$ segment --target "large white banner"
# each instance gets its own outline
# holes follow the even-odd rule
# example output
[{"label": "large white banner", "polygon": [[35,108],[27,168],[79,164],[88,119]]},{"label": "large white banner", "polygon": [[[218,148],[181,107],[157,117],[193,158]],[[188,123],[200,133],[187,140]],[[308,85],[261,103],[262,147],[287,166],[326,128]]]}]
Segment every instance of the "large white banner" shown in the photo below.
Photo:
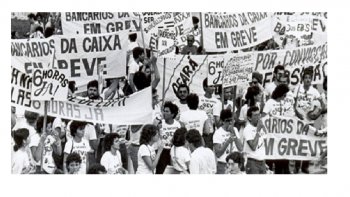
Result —
[{"label": "large white banner", "polygon": [[298,119],[294,118],[287,118],[267,117],[262,120],[267,130],[265,142],[265,147],[266,159],[277,159],[300,160],[317,160],[320,158],[320,154],[327,150],[327,133],[321,134],[317,133],[315,129],[309,126],[302,121]]},{"label": "large white banner", "polygon": [[248,12],[244,13],[201,13],[202,17],[203,41],[203,46],[207,52],[221,52],[233,50],[237,50],[251,47],[261,43],[267,40],[272,38],[272,14],[264,12]]},{"label": "large white banner", "polygon": [[[95,123],[100,123],[124,125],[143,124],[147,124],[152,123],[151,116],[152,118],[152,98],[151,89],[150,87],[121,99],[117,99],[101,101],[75,97],[69,97],[68,102],[60,101],[49,101],[47,109],[48,115],[69,119],[87,121]],[[44,101],[31,100],[31,95],[32,81],[30,76],[12,67],[11,84],[11,106],[15,106],[19,108],[44,114]]]}]

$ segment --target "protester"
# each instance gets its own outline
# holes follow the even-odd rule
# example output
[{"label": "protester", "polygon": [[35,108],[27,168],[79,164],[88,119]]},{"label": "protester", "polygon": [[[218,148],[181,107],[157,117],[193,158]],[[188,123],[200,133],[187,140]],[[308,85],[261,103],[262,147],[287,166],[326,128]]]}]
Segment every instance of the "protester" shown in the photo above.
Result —
[{"label": "protester", "polygon": [[132,51],[133,55],[133,59],[130,61],[129,66],[128,77],[129,83],[134,93],[135,91],[136,93],[136,88],[134,83],[134,79],[135,73],[139,71],[140,67],[140,64],[144,61],[145,57],[144,51],[143,48],[139,47],[135,47]]},{"label": "protester", "polygon": [[158,147],[158,151],[156,154],[152,146],[155,143],[159,140],[159,131],[157,127],[153,125],[145,125],[142,130],[141,136],[140,139],[140,148],[138,152],[138,165],[136,173],[139,174],[154,174],[154,171],[159,161],[160,156],[163,149],[163,145],[161,142]]},{"label": "protester", "polygon": [[178,88],[177,93],[178,100],[175,100],[174,103],[175,104],[178,106],[179,110],[179,118],[181,113],[189,110],[186,99],[190,92],[190,90],[188,86],[184,84],[180,84]]},{"label": "protester", "polygon": [[244,166],[245,160],[242,153],[238,152],[233,152],[228,155],[227,154],[226,161],[227,164],[225,174],[245,174],[245,170]]},{"label": "protester", "polygon": [[100,96],[99,89],[99,84],[97,80],[94,80],[90,81],[87,85],[87,96],[89,99],[96,100],[102,100],[104,99]]},{"label": "protester", "polygon": [[186,146],[186,136],[187,130],[184,128],[180,128],[175,131],[172,141],[173,145],[170,152],[171,158],[171,162],[173,166],[177,173],[182,174],[188,174],[188,173],[190,162],[191,157],[190,152],[185,146]]},{"label": "protester", "polygon": [[110,133],[112,134],[108,134],[105,138],[105,148],[106,152],[103,155],[100,162],[106,169],[107,170],[107,174],[125,174],[128,172],[122,166],[121,154],[119,150],[121,145],[119,144],[124,143],[120,138],[120,136],[116,133]]},{"label": "protester", "polygon": [[29,133],[28,129],[22,128],[24,129],[19,129],[14,131],[14,136],[13,136],[15,144],[13,148],[15,152],[12,157],[12,174],[28,174],[33,171],[33,167],[35,170],[35,166],[31,164],[29,158],[28,154],[26,150],[26,146],[28,146],[29,142]]},{"label": "protester", "polygon": [[[222,107],[222,103],[221,101],[216,104],[213,109],[213,113],[215,121],[215,124],[218,129],[222,124],[222,122],[220,122],[220,114],[222,109],[230,109],[232,112],[233,108],[232,93],[232,88],[230,87],[226,87],[228,88],[224,88],[224,107]],[[235,111],[236,113],[236,108]]]},{"label": "protester", "polygon": [[88,174],[107,174],[107,172],[104,166],[100,164],[96,163],[96,164],[91,165],[88,170],[87,173]]},{"label": "protester", "polygon": [[268,84],[265,89],[266,100],[267,100],[271,97],[272,93],[276,87],[280,84],[280,78],[284,75],[285,71],[285,70],[284,66],[280,65],[278,65],[274,68],[273,75],[273,82]]},{"label": "protester", "polygon": [[217,169],[215,156],[212,150],[203,146],[203,140],[199,131],[195,129],[190,129],[186,135],[186,140],[188,144],[191,154],[190,167],[189,165],[190,174],[215,174]]},{"label": "protester", "polygon": [[245,96],[245,102],[243,106],[240,110],[239,122],[241,126],[240,136],[242,136],[243,132],[243,130],[247,122],[247,111],[250,107],[254,106],[258,107],[261,112],[262,102],[260,102],[262,99],[262,93],[260,89],[256,86],[252,86],[250,87],[249,87]]},{"label": "protester", "polygon": [[190,55],[197,55],[197,53],[198,47],[195,45],[193,45],[195,41],[195,39],[194,35],[187,35],[187,45],[185,45],[182,49],[181,54],[185,55],[189,54]]},{"label": "protester", "polygon": [[65,163],[64,167],[65,166],[66,166],[65,170],[66,174],[80,174],[81,168],[82,160],[80,156],[81,155],[75,152],[73,152],[68,155],[67,155]]},{"label": "protester", "polygon": [[220,114],[220,118],[223,123],[223,124],[220,128],[216,130],[213,137],[214,151],[217,158],[217,174],[225,174],[226,163],[226,159],[227,155],[234,151],[242,151],[243,146],[241,141],[240,138],[237,128],[233,127],[234,122],[232,118],[232,114],[231,110],[227,109],[223,110],[222,110]]}]

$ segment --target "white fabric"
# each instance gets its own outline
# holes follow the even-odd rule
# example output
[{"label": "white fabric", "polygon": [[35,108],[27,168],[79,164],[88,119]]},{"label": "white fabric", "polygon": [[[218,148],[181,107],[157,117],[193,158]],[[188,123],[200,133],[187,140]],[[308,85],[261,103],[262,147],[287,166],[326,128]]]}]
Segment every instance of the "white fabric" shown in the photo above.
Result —
[{"label": "white fabric", "polygon": [[[247,121],[247,112],[249,108],[247,104],[244,104],[242,108],[241,109],[240,113],[239,120],[243,121]],[[258,102],[254,105],[259,108],[260,111],[260,103]]]},{"label": "white fabric", "polygon": [[111,151],[108,151],[104,153],[101,159],[100,163],[104,166],[107,171],[107,174],[118,174],[118,172],[117,170],[122,167],[122,163],[121,156],[120,152],[117,150],[115,155],[112,154]]},{"label": "white fabric", "polygon": [[265,113],[271,116],[283,116],[284,111],[283,109],[283,105],[282,101],[278,102],[274,99],[270,98],[265,104],[263,111]]},{"label": "white fabric", "polygon": [[[130,60],[128,61],[130,61],[129,68],[129,75],[131,74],[135,74],[138,70],[139,71],[140,66],[139,65],[133,58]],[[129,77],[130,79],[130,76]]]},{"label": "white fabric", "polygon": [[131,53],[129,55],[129,59],[128,66],[130,66],[131,62],[134,58],[133,57],[133,53],[132,51],[134,48],[139,46],[137,42],[136,41],[134,42],[129,42],[127,49],[127,52]]},{"label": "white fabric", "polygon": [[266,86],[265,91],[265,95],[269,97],[270,99],[272,94],[272,93],[275,89],[277,87],[275,83],[276,82],[271,82],[273,83],[270,83]]},{"label": "white fabric", "polygon": [[188,111],[189,109],[188,105],[186,104],[188,103],[184,104],[180,103],[180,102],[178,99],[173,102],[175,104],[175,106],[176,104],[179,110],[178,116],[180,116],[182,112]]},{"label": "white fabric", "polygon": [[[219,144],[222,146],[227,141],[230,136],[230,132],[229,132],[225,130],[221,127],[220,128],[216,130],[213,136],[213,144]],[[233,152],[235,151],[239,152],[238,147],[237,149],[236,145],[234,141],[226,148],[225,152],[216,160],[225,163],[226,163],[226,158],[230,153],[230,149],[232,153]],[[235,134],[239,140],[239,134],[237,128],[234,127],[234,130]],[[231,148],[232,145],[232,150]]]},{"label": "white fabric", "polygon": [[139,149],[138,154],[138,163],[137,174],[153,174],[152,170],[150,170],[142,157],[145,156],[149,156],[151,159],[151,161],[154,161],[156,154],[152,146],[147,145],[143,144],[142,144]]},{"label": "white fabric", "polygon": [[312,120],[307,117],[307,113],[311,111],[316,107],[319,107],[320,103],[316,100],[321,97],[320,93],[314,88],[311,86],[307,92],[305,90],[303,85],[302,84],[298,86],[300,87],[296,87],[294,93],[295,97],[297,97],[297,103],[296,110],[297,110],[303,115],[304,119],[304,121],[310,124],[314,124],[314,120]]},{"label": "white fabric", "polygon": [[201,110],[205,111],[212,124],[216,123],[215,122],[213,110],[214,110],[214,106],[221,102],[216,98],[215,97],[209,98],[204,97],[206,96],[201,96],[199,99],[199,105],[198,109]]},{"label": "white fabric", "polygon": [[183,122],[187,130],[194,129],[198,130],[201,135],[203,134],[204,123],[208,118],[207,114],[204,111],[200,110],[189,110],[182,113],[181,113],[180,117],[180,121]]},{"label": "white fabric", "polygon": [[172,145],[172,139],[175,132],[178,128],[181,128],[181,124],[177,121],[175,119],[173,124],[170,124],[172,125],[166,123],[164,119],[162,121],[162,129],[161,127],[160,132],[161,138],[164,144],[164,148],[166,149],[170,149]]},{"label": "white fabric", "polygon": [[67,142],[64,149],[64,153],[70,154],[71,153],[75,152],[79,154],[82,160],[81,167],[79,171],[79,174],[86,174],[87,168],[86,170],[87,166],[86,165],[88,161],[87,162],[87,157],[88,153],[91,149],[87,140],[83,138],[79,143],[74,141],[73,139],[67,141]]},{"label": "white fabric", "polygon": [[30,164],[28,154],[27,155],[26,151],[20,150],[16,150],[18,151],[14,152],[12,159],[12,166],[11,171],[12,169],[12,174],[20,174],[30,168]]},{"label": "white fabric", "polygon": [[[36,133],[30,137],[30,141],[28,147],[29,145],[30,150],[33,147],[37,147],[39,146],[40,138],[41,138],[39,134],[37,133]],[[41,161],[40,159],[37,163],[33,158],[33,161],[37,167],[38,166],[41,165]]]},{"label": "white fabric", "polygon": [[[260,134],[263,136],[259,137],[258,144],[255,151],[254,151],[250,148],[249,144],[245,144],[244,147],[244,151],[247,155],[248,158],[250,158],[258,160],[264,160],[265,156],[265,150],[264,139],[267,137],[261,129]],[[247,143],[247,141],[252,140],[254,139],[257,131],[257,128],[252,125],[248,122],[243,132],[244,140],[245,143]]]},{"label": "white fabric", "polygon": [[53,145],[56,141],[54,137],[50,135],[49,136],[48,135],[44,141],[43,159],[43,170],[46,170],[44,171],[50,174],[53,174],[55,170],[56,166],[53,157]]},{"label": "white fabric", "polygon": [[284,111],[283,116],[288,117],[295,117],[295,113],[294,106],[295,102],[294,95],[290,90],[287,94],[287,95],[282,102],[283,104],[283,109]]},{"label": "white fabric", "polygon": [[[222,103],[220,100],[214,107],[213,111],[213,115],[216,116],[220,116],[220,115],[222,108]],[[229,100],[228,99],[227,104],[224,104],[224,109],[226,109],[230,108],[232,113],[233,101]],[[237,109],[237,105],[235,108],[235,113]]]},{"label": "white fabric", "polygon": [[[189,162],[191,158],[190,151],[186,148],[184,146],[178,147],[173,146],[171,149],[170,153],[173,166],[177,171],[181,171],[188,170],[188,168],[186,164],[186,162]],[[176,151],[176,158],[175,155],[175,149]]]},{"label": "white fabric", "polygon": [[193,151],[191,155],[190,166],[190,174],[215,174],[216,172],[216,159],[214,154],[212,150],[208,148],[203,147],[199,147]]}]

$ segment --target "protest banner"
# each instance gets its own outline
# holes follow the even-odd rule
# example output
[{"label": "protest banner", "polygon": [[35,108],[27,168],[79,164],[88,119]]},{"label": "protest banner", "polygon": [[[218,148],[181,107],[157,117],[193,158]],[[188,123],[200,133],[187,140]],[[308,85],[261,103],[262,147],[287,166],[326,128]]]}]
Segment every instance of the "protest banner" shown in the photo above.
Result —
[{"label": "protest banner", "polygon": [[[202,85],[203,80],[207,77],[208,73],[208,68],[206,59],[209,56],[203,55],[190,56],[186,55],[176,55],[175,58],[166,58],[165,79],[165,95],[160,96],[167,101],[173,101],[179,98],[176,97],[178,86],[181,84],[188,84],[191,93],[195,93],[198,95],[203,95],[204,91]],[[158,67],[160,73],[163,73],[164,67],[163,69],[164,60],[160,57],[157,62]],[[159,93],[163,91],[163,84],[159,83],[157,88]],[[160,79],[163,80],[163,78]]]},{"label": "protest banner", "polygon": [[29,40],[25,39],[11,39],[11,66],[15,67],[20,71],[26,73],[30,75],[32,74],[34,69],[39,68],[47,68],[51,60],[54,53],[55,46],[55,42],[53,38],[46,39],[33,39]]},{"label": "protest banner", "polygon": [[263,74],[263,87],[267,84],[272,82],[273,74],[273,70],[275,66],[279,65],[283,65],[288,72],[287,73],[290,78],[290,85],[294,87],[301,82],[301,75],[304,69],[309,66],[313,66],[314,74],[312,84],[322,84],[325,76],[327,75],[325,71],[327,64],[327,43],[324,43],[320,45],[314,45],[285,50],[281,50],[261,51],[254,52],[255,57],[254,70],[259,72],[259,73]]},{"label": "protest banner", "polygon": [[273,117],[267,116],[262,120],[267,130],[265,142],[265,147],[266,159],[277,159],[300,160],[317,160],[320,158],[320,154],[324,153],[327,149],[327,133],[320,134],[316,132],[316,130],[297,118]]},{"label": "protest banner", "polygon": [[121,77],[126,75],[126,70],[127,40],[127,32],[123,31],[123,32],[105,34],[91,35],[81,35],[67,36],[61,35],[54,38],[55,42],[56,56],[56,60],[53,68],[58,70],[66,76],[71,81],[75,81],[79,91],[85,91],[86,85],[89,81],[98,79],[99,66],[103,67],[102,77],[107,78],[114,78]]},{"label": "protest banner", "polygon": [[138,13],[130,12],[62,12],[61,14],[62,30],[64,35],[89,34],[99,34],[116,32],[127,31],[140,31],[140,29]]},{"label": "protest banner", "polygon": [[254,61],[253,63],[254,57],[253,53],[232,53],[230,54],[226,54],[225,56],[224,67],[222,72],[223,76],[222,83],[223,87],[226,87],[238,85],[245,84],[251,81],[251,75],[253,71],[254,67]]},{"label": "protest banner", "polygon": [[174,57],[176,48],[175,43],[176,38],[175,36],[175,32],[168,30],[170,29],[165,29],[161,28],[163,29],[159,29],[158,36],[158,44],[157,48],[158,52],[158,57]]},{"label": "protest banner", "polygon": [[262,12],[247,12],[245,13],[201,13],[202,17],[202,25],[204,41],[203,46],[207,52],[222,52],[232,50],[236,50],[248,48],[254,46],[272,38],[272,33],[271,28],[272,22],[272,18],[270,13]]},{"label": "protest banner", "polygon": [[[67,101],[44,101],[48,103],[47,108],[47,114],[51,116],[75,120],[87,121],[95,123],[116,124],[122,125],[145,124],[151,123],[152,111],[151,98],[151,89],[150,87],[126,97],[119,99],[107,100],[103,101],[93,100],[75,97],[69,97]],[[32,80],[30,76],[12,67],[11,88],[11,105],[31,111],[37,112],[44,115],[44,102],[31,99],[31,94]]]},{"label": "protest banner", "polygon": [[224,59],[224,55],[218,55],[216,56],[208,56],[207,60],[208,68],[208,85],[220,85],[222,84],[222,80],[223,74],[222,72],[225,65]]}]

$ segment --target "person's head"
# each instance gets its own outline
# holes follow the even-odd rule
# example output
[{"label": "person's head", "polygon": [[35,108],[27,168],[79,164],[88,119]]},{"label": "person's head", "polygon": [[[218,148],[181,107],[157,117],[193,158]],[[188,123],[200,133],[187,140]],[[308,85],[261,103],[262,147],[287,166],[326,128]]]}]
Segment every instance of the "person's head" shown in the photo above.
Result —
[{"label": "person's head", "polygon": [[260,112],[258,107],[257,106],[253,106],[249,108],[247,112],[247,118],[253,126],[257,126],[258,122],[260,119]]},{"label": "person's head", "polygon": [[281,77],[283,76],[285,71],[284,66],[280,65],[277,65],[274,69],[273,75],[276,81],[279,82]]},{"label": "person's head", "polygon": [[70,153],[67,157],[66,162],[66,167],[69,174],[77,174],[79,171],[81,166],[82,160],[79,154],[75,152]]},{"label": "person's head", "polygon": [[154,106],[159,102],[158,98],[159,100],[159,94],[158,96],[157,89],[156,88],[152,88],[152,106]]},{"label": "person's head", "polygon": [[260,75],[260,73],[256,71],[252,73],[252,80],[250,84],[252,86],[258,86],[258,84],[262,84],[262,81],[263,77],[261,73]]},{"label": "person's head", "polygon": [[35,20],[36,22],[36,17],[33,13],[29,13],[31,14],[28,14],[28,18],[30,22],[30,24],[34,24]]},{"label": "person's head", "polygon": [[173,145],[176,147],[184,146],[186,142],[186,135],[187,131],[186,128],[180,128],[178,129],[174,132],[174,133],[172,141]]},{"label": "person's head", "polygon": [[196,148],[197,148],[203,145],[202,143],[202,139],[201,135],[198,130],[194,129],[191,129],[187,132],[186,137],[186,141],[188,142],[189,146],[189,147],[192,153]]},{"label": "person's head", "polygon": [[145,72],[146,77],[149,78],[151,77],[151,68],[148,66],[146,66],[145,69],[144,74]]},{"label": "person's head", "polygon": [[259,99],[261,95],[261,91],[260,91],[259,87],[255,86],[250,86],[252,87],[248,87],[247,92],[245,96],[246,103],[250,105],[248,106],[254,106]]},{"label": "person's head", "polygon": [[220,120],[222,121],[224,129],[227,130],[230,125],[233,126],[233,122],[234,124],[232,116],[233,115],[230,109],[223,109],[220,113]]},{"label": "person's head", "polygon": [[83,137],[85,133],[85,127],[87,124],[87,122],[79,121],[72,121],[72,123],[70,125],[70,132],[72,137],[74,137],[83,138]]},{"label": "person's head", "polygon": [[19,35],[17,31],[12,31],[11,34],[11,39],[18,39],[19,37]]},{"label": "person's head", "polygon": [[45,27],[44,36],[46,38],[47,38],[53,35],[55,30],[53,27],[47,27],[46,29]]},{"label": "person's head", "polygon": [[15,130],[13,134],[13,136],[15,144],[13,148],[14,148],[14,151],[16,151],[21,148],[24,147],[29,144],[29,130],[25,128],[20,129],[16,130]]},{"label": "person's head", "polygon": [[150,145],[158,141],[159,139],[159,128],[154,125],[150,124],[146,124],[142,129],[140,139],[140,145],[145,144],[147,145],[148,144]]},{"label": "person's head", "polygon": [[284,99],[289,91],[289,89],[287,85],[283,84],[279,84],[272,93],[271,98],[276,100],[279,99]]},{"label": "person's head", "polygon": [[304,86],[309,87],[311,86],[311,84],[313,76],[313,67],[311,66],[306,68],[305,67],[303,74],[302,73],[302,78],[304,85]]},{"label": "person's head", "polygon": [[144,49],[140,47],[136,47],[132,50],[133,56],[133,57],[135,60],[139,60],[139,61],[143,62],[144,58],[145,58]]},{"label": "person's head", "polygon": [[184,101],[184,99],[185,101],[189,93],[189,87],[185,84],[180,84],[178,88],[178,93],[177,91],[178,97],[179,99]]},{"label": "person's head", "polygon": [[195,16],[192,16],[192,22],[195,30],[198,29],[199,25],[198,26],[199,22],[199,18]]},{"label": "person's head", "polygon": [[43,27],[39,26],[38,25],[35,29],[35,32],[39,32],[38,31],[42,33],[43,34],[44,34],[44,30]]},{"label": "person's head", "polygon": [[187,46],[192,47],[195,41],[195,39],[194,35],[187,35]]},{"label": "person's head", "polygon": [[89,99],[99,99],[100,94],[99,96],[98,85],[98,81],[96,80],[92,80],[94,81],[90,81],[87,86],[87,94]]},{"label": "person's head", "polygon": [[24,116],[29,125],[35,124],[39,116],[39,115],[38,113],[25,110]]},{"label": "person's head", "polygon": [[188,107],[190,108],[188,109],[195,110],[198,108],[199,102],[199,97],[196,95],[198,94],[192,93],[188,95],[186,99]]},{"label": "person's head", "polygon": [[149,87],[151,82],[147,77],[145,73],[141,71],[136,71],[138,72],[135,72],[133,80],[135,87],[136,85],[137,90],[141,90],[147,87]]},{"label": "person's head", "polygon": [[226,158],[226,160],[228,171],[231,174],[237,174],[244,170],[244,165],[245,161],[242,153],[238,152],[231,152]]},{"label": "person's head", "polygon": [[227,100],[231,100],[232,98],[232,88],[231,87],[227,87],[225,88],[224,89],[224,100],[226,101]]},{"label": "person's head", "polygon": [[[52,126],[54,125],[52,125],[55,118],[50,116],[47,116],[46,128],[46,132],[47,134],[51,134],[53,129]],[[36,127],[37,133],[42,134],[44,123],[44,116],[40,116],[37,121],[36,123]]]},{"label": "person's head", "polygon": [[130,33],[129,35],[129,39],[131,42],[135,42],[137,38],[137,33]]},{"label": "person's head", "polygon": [[107,172],[104,166],[98,163],[94,163],[96,164],[92,164],[89,168],[87,172],[87,174],[106,174]]},{"label": "person's head", "polygon": [[289,76],[285,73],[280,79],[279,84],[283,84],[288,86],[290,81],[289,80]]},{"label": "person's head", "polygon": [[107,134],[105,138],[105,150],[107,151],[111,151],[112,149],[115,150],[119,150],[120,148],[120,135],[117,133],[109,133],[111,134]]},{"label": "person's head", "polygon": [[69,81],[68,86],[68,88],[72,95],[73,93],[74,95],[74,93],[76,90],[76,82],[74,81]]},{"label": "person's head", "polygon": [[214,86],[213,85],[209,86],[208,85],[208,78],[206,78],[203,80],[202,87],[203,85],[203,90],[204,90],[206,94],[211,95],[212,95],[215,90]]},{"label": "person's head", "polygon": [[38,12],[36,15],[36,19],[38,22],[42,22],[42,14]]},{"label": "person's head", "polygon": [[169,101],[167,101],[164,103],[163,110],[163,118],[166,120],[174,119],[177,115],[179,110],[177,106],[178,105],[176,105]]},{"label": "person's head", "polygon": [[327,90],[327,76],[325,76],[323,83],[323,88],[326,92]]}]

